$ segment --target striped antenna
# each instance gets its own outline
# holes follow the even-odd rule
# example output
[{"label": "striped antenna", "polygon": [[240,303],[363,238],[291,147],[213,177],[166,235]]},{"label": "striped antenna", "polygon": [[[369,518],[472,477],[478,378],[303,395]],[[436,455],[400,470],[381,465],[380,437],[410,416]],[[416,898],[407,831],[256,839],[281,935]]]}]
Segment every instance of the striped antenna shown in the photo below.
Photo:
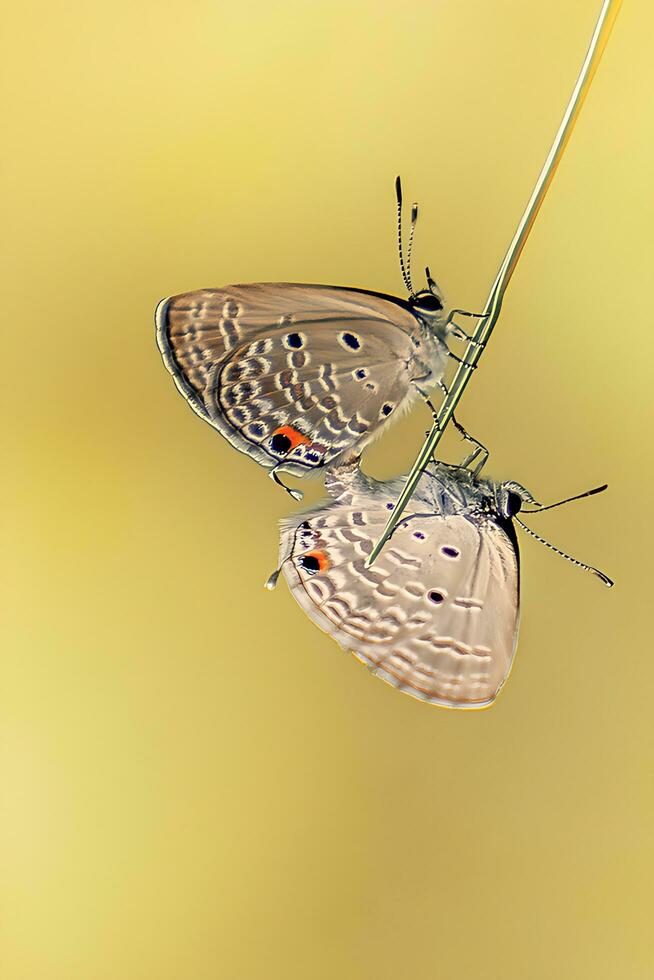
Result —
[{"label": "striped antenna", "polygon": [[413,289],[405,265],[403,252],[402,231],[402,192],[400,175],[397,175],[395,184],[397,204],[397,234],[399,257],[401,271],[404,282],[410,296],[413,296]]},{"label": "striped antenna", "polygon": [[614,581],[597,568],[586,564],[576,559],[559,549],[548,541],[537,534],[521,521],[518,517],[514,516],[513,519],[530,535],[560,556],[577,566],[596,575],[609,587],[614,586]]},{"label": "striped antenna", "polygon": [[418,213],[418,206],[415,202],[412,204],[411,215],[410,235],[408,244],[406,265],[407,271],[407,277],[410,288],[410,295],[414,295],[414,291],[411,278],[411,259],[414,236]]},{"label": "striped antenna", "polygon": [[537,508],[529,510],[521,510],[521,513],[525,514],[537,514],[563,505],[604,491],[608,489],[608,484],[605,484],[592,489],[546,506],[538,506]]}]

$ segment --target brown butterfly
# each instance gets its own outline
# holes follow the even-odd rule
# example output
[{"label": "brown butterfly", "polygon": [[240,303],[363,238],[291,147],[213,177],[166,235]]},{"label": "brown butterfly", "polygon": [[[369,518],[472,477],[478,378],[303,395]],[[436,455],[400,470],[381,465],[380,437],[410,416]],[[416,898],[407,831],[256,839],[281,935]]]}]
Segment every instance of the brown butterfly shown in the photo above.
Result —
[{"label": "brown butterfly", "polygon": [[335,286],[282,283],[256,283],[197,290],[161,300],[155,314],[158,346],[180,392],[196,413],[220,432],[233,446],[266,468],[278,483],[281,470],[300,476],[360,454],[363,447],[414,400],[443,378],[448,350],[447,335],[466,336],[452,318],[460,309],[445,315],[443,297],[427,270],[427,288],[414,292],[409,266],[418,206],[412,207],[411,230],[406,266],[402,246],[402,199],[399,178],[396,182],[400,265],[409,296],[407,300],[376,292]]}]

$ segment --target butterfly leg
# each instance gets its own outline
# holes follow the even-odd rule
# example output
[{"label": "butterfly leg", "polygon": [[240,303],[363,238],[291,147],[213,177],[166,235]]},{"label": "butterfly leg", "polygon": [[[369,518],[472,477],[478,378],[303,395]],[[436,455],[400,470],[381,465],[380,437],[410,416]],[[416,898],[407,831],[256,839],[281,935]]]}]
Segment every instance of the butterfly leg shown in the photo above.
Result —
[{"label": "butterfly leg", "polygon": [[446,325],[450,323],[456,315],[465,316],[471,318],[482,319],[488,316],[488,313],[476,313],[457,308],[450,310],[446,320]]},{"label": "butterfly leg", "polygon": [[269,473],[269,477],[278,485],[286,491],[294,500],[299,501],[303,499],[303,494],[300,490],[293,489],[284,484],[277,473],[279,466],[275,466]]},{"label": "butterfly leg", "polygon": [[[453,424],[464,440],[469,442],[475,446],[474,450],[459,464],[460,468],[467,468],[478,459],[480,459],[474,471],[473,475],[477,477],[486,464],[490,455],[488,449],[477,439],[469,434],[462,424],[457,419],[453,413],[451,419]],[[438,421],[438,414],[432,402],[426,393],[414,381],[414,386],[431,412],[435,423]],[[446,397],[449,393],[448,389],[442,380],[438,380],[438,385]]]},{"label": "butterfly leg", "polygon": [[453,309],[449,313],[445,323],[445,328],[452,325],[451,334],[458,339],[467,341],[475,346],[480,347],[485,346],[471,336],[466,333],[459,325],[453,322],[454,316],[459,315],[478,319],[482,319],[488,314],[480,313],[474,313],[460,309]]},{"label": "butterfly leg", "polygon": [[[456,416],[452,414],[452,423],[465,440],[473,444],[475,448],[471,454],[460,464],[460,468],[466,468],[480,456],[481,460],[474,471],[474,475],[477,476],[485,465],[490,455],[488,449],[478,440],[470,435],[461,423],[457,420]],[[438,383],[445,396],[447,396],[449,392],[444,382],[441,379]],[[428,402],[432,408],[431,403]]]},{"label": "butterfly leg", "polygon": [[[440,428],[438,420],[438,412],[433,403],[425,391],[414,381],[412,381],[414,387],[430,411],[432,416],[434,425],[438,428]],[[446,396],[448,394],[448,390],[442,381],[440,379],[437,383]],[[428,436],[429,432],[425,434]]]},{"label": "butterfly leg", "polygon": [[453,359],[458,363],[472,370],[475,370],[477,366],[476,364],[471,364],[459,357],[451,351],[448,350],[448,356]]},{"label": "butterfly leg", "polygon": [[[434,423],[438,426],[438,412],[433,403],[425,391],[415,382],[413,382],[415,388],[429,409],[432,415]],[[437,384],[445,396],[449,395],[449,391],[445,384],[442,380],[438,380]],[[458,426],[458,423],[454,423]],[[453,416],[452,419],[455,421]]]},{"label": "butterfly leg", "polygon": [[[434,422],[437,422],[438,413],[433,403],[425,391],[414,381],[412,383],[420,396],[431,412]],[[438,383],[442,390],[447,394],[447,389],[443,383],[440,380]]]},{"label": "butterfly leg", "polygon": [[455,324],[451,331],[451,335],[458,340],[465,341],[476,347],[482,347],[485,345],[476,340],[462,329],[458,324]]},{"label": "butterfly leg", "polygon": [[460,464],[461,468],[467,468],[478,459],[480,459],[473,472],[473,476],[477,477],[487,462],[490,454],[488,449],[478,440],[470,435],[467,431],[458,421],[453,414],[452,421],[456,429],[462,436],[464,440],[469,442],[475,446],[473,450]]}]

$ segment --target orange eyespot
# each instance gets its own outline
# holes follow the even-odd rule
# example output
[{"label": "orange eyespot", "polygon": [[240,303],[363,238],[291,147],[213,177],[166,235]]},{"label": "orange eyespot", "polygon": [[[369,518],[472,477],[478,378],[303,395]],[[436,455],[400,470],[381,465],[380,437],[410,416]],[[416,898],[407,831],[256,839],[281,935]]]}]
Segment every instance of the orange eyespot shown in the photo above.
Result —
[{"label": "orange eyespot", "polygon": [[325,551],[315,550],[306,553],[299,558],[298,562],[301,568],[310,574],[314,574],[328,570],[331,565],[331,563]]},{"label": "orange eyespot", "polygon": [[285,455],[300,445],[311,445],[311,440],[302,433],[290,426],[283,426],[276,429],[272,434],[270,441],[270,445],[274,452]]}]

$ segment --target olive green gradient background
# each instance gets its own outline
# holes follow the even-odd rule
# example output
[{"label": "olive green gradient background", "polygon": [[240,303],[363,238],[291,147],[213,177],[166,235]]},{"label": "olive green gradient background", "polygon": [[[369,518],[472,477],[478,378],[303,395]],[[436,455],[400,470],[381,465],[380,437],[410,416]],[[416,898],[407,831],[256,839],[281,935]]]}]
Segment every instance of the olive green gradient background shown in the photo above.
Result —
[{"label": "olive green gradient background", "polygon": [[[594,24],[600,0],[353,2],[207,2],[28,3],[5,17],[3,417],[18,419],[5,438],[9,498],[3,510],[3,646],[0,691],[0,973],[4,980],[381,980],[451,978],[466,980],[643,980],[652,976],[651,510],[652,234],[652,6],[626,1],[573,137],[510,287],[503,316],[458,414],[492,449],[490,475],[520,480],[545,502],[608,481],[608,494],[532,519],[533,527],[618,580],[612,592],[523,535],[523,626],[515,670],[497,704],[486,713],[450,713],[417,703],[374,679],[305,618],[282,584],[270,595],[261,586],[276,563],[277,520],[295,507],[257,468],[193,415],[177,393],[154,345],[153,310],[163,294],[238,281],[287,280],[348,284],[402,294],[395,248],[393,178],[402,173],[407,198],[421,201],[415,269],[428,263],[451,303],[476,310],[483,301],[558,125]],[[407,471],[428,425],[419,407],[366,454],[365,468],[378,477]],[[322,495],[319,481],[304,482],[310,502]],[[457,459],[461,444],[448,434],[446,455]]]}]

